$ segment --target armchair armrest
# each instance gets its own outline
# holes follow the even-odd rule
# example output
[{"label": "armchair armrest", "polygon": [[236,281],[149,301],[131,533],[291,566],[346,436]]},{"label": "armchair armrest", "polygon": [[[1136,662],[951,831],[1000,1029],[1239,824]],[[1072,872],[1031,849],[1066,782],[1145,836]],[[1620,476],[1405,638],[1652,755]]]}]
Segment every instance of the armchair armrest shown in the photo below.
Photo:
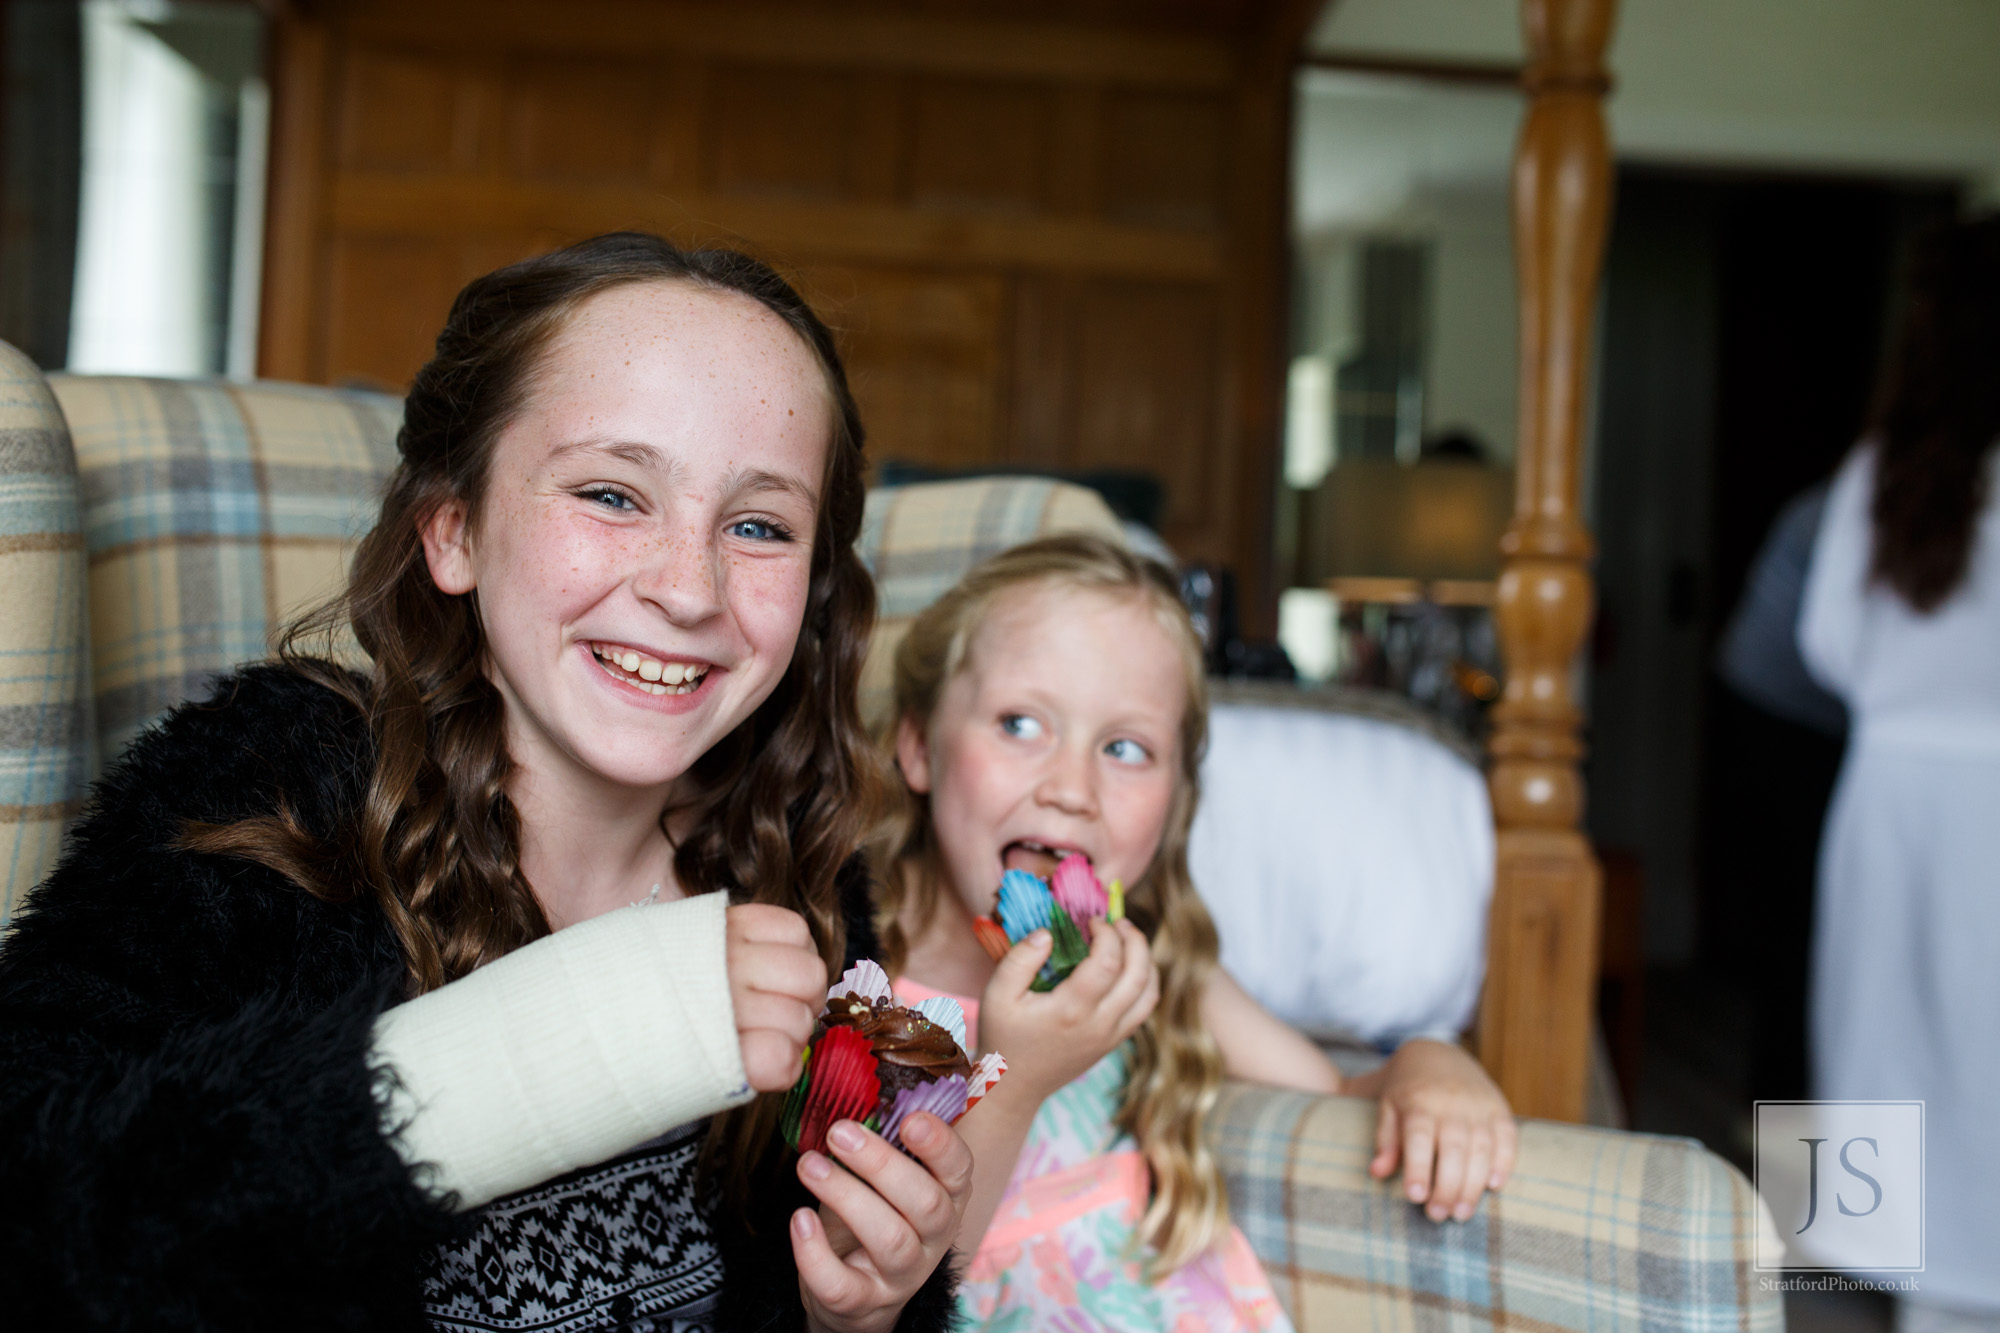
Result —
[{"label": "armchair armrest", "polygon": [[1376,1117],[1372,1100],[1321,1097],[1233,1083],[1226,1086],[1207,1130],[1227,1180],[1234,1221],[1249,1239],[1299,1330],[1427,1328],[1447,1316],[1458,1328],[1568,1330],[1731,1330],[1781,1332],[1782,1297],[1758,1284],[1753,1266],[1757,1228],[1772,1226],[1760,1200],[1739,1172],[1695,1141],[1525,1120],[1514,1178],[1498,1196],[1488,1195],[1471,1222],[1434,1224],[1402,1196],[1400,1177],[1378,1183],[1367,1174]]}]

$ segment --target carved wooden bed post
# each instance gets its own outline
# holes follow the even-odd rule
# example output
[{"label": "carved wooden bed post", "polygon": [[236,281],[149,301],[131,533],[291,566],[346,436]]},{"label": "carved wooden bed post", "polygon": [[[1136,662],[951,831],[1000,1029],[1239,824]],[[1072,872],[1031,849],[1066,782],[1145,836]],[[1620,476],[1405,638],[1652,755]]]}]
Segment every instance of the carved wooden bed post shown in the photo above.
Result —
[{"label": "carved wooden bed post", "polygon": [[1487,978],[1477,1035],[1481,1057],[1521,1115],[1574,1120],[1582,1117],[1596,974],[1600,874],[1579,824],[1582,813],[1580,714],[1571,694],[1571,670],[1592,612],[1591,539],[1579,516],[1578,478],[1595,299],[1606,233],[1610,164],[1601,102],[1608,85],[1602,58],[1613,20],[1614,0],[1522,0],[1529,57],[1523,83],[1530,100],[1515,163],[1513,198],[1521,325],[1520,431],[1515,515],[1503,540],[1496,627],[1507,666],[1505,693],[1493,711],[1490,783],[1499,835]]}]

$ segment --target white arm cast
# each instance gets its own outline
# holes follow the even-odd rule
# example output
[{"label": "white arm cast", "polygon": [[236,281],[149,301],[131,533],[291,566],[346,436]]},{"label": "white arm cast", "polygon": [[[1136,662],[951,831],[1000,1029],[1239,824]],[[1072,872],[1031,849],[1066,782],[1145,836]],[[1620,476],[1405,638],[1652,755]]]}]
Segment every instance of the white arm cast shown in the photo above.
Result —
[{"label": "white arm cast", "polygon": [[726,972],[725,893],[711,893],[672,903],[616,910],[530,944],[455,982],[384,1012],[375,1028],[374,1063],[392,1068],[401,1084],[383,1112],[399,1152],[431,1189],[454,1192],[464,1210],[618,1154],[685,1122],[749,1101]]}]

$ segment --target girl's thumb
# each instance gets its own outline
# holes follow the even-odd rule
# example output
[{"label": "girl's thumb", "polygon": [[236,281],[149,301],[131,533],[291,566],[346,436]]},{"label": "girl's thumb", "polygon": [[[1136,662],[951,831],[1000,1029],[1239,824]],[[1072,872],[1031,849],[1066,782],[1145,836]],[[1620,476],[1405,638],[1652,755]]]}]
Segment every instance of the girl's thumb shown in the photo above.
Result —
[{"label": "girl's thumb", "polygon": [[1027,991],[1050,954],[1053,946],[1052,934],[1046,928],[1032,932],[1011,948],[995,969],[995,980],[1001,983],[1001,993],[1012,995]]}]

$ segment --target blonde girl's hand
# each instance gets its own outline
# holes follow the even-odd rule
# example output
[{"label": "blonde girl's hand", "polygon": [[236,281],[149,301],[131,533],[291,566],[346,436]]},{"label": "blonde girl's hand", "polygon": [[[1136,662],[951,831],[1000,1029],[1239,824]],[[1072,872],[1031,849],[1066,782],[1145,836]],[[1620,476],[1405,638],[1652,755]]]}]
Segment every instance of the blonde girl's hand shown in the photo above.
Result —
[{"label": "blonde girl's hand", "polygon": [[1423,1206],[1433,1222],[1471,1219],[1484,1190],[1500,1190],[1512,1172],[1518,1142],[1517,1127],[1504,1096],[1476,1060],[1460,1046],[1419,1038],[1401,1046],[1382,1070],[1375,1155],[1368,1169],[1378,1179],[1388,1178],[1402,1158],[1407,1198]]},{"label": "blonde girl's hand", "polygon": [[815,947],[805,920],[795,912],[771,905],[749,904],[728,907],[726,914],[726,963],[730,992],[746,1080],[758,1092],[788,1090],[799,1076],[801,1053],[812,1032],[828,986],[827,967]]},{"label": "blonde girl's hand", "polygon": [[904,1306],[946,1255],[958,1232],[973,1179],[973,1155],[956,1132],[935,1116],[919,1112],[904,1121],[901,1138],[917,1159],[913,1160],[853,1120],[837,1121],[826,1139],[834,1159],[815,1151],[802,1154],[797,1167],[800,1180],[822,1203],[818,1211],[801,1207],[792,1218],[791,1237],[809,1327],[829,1333],[873,1333],[894,1328]]},{"label": "blonde girl's hand", "polygon": [[1159,1000],[1159,981],[1145,936],[1129,921],[1109,922],[1100,918],[1093,923],[1091,948],[1087,957],[1053,990],[1038,993],[1029,989],[1053,947],[1048,931],[1036,931],[1014,946],[998,965],[983,994],[980,1007],[980,1046],[1001,1053],[1009,1063],[1005,1082],[1043,1098],[1078,1077],[1127,1038],[1151,1013]]}]

